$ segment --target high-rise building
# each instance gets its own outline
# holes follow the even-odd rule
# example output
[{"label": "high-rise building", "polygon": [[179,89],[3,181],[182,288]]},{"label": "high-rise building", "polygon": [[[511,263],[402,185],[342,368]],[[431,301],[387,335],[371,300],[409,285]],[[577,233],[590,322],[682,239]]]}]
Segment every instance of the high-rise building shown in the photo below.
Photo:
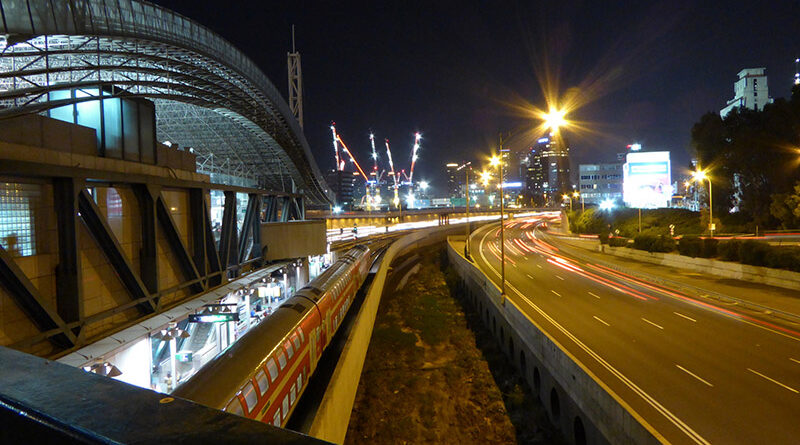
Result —
[{"label": "high-rise building", "polygon": [[460,176],[457,171],[460,164],[454,163],[447,163],[446,166],[447,188],[447,198],[456,198],[461,196],[461,185]]},{"label": "high-rise building", "polygon": [[622,201],[623,195],[623,163],[602,163],[600,164],[579,164],[579,191],[582,197],[584,203],[599,204],[606,200],[617,201]]},{"label": "high-rise building", "polygon": [[531,147],[527,152],[525,157],[521,161],[521,173],[524,190],[523,189],[524,200],[532,206],[545,206],[543,191],[544,173],[542,165],[542,160],[541,151],[535,147]]},{"label": "high-rise building", "polygon": [[572,192],[572,188],[570,182],[570,169],[569,148],[562,137],[552,134],[548,137],[539,139],[535,147],[540,152],[543,177],[542,186],[542,192],[545,206],[556,206],[561,203],[563,194]]},{"label": "high-rise building", "polygon": [[727,116],[733,108],[746,108],[758,111],[762,110],[766,104],[773,102],[769,95],[767,77],[765,73],[766,69],[762,67],[744,69],[737,74],[739,78],[734,84],[734,98],[728,101],[726,106],[720,110],[720,114],[723,118]]},{"label": "high-rise building", "polygon": [[330,187],[335,196],[336,204],[344,208],[351,209],[353,204],[355,183],[356,178],[351,171],[331,170],[326,176],[326,181]]}]

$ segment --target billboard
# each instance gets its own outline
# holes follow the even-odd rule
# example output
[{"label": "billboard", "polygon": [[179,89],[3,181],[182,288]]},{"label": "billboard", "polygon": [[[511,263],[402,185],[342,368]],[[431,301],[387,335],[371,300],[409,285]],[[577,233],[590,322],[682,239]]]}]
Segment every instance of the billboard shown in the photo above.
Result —
[{"label": "billboard", "polygon": [[651,208],[668,207],[672,196],[672,184],[669,152],[664,150],[659,152],[631,152],[626,155],[626,162],[623,168],[623,200],[628,207],[637,208]]}]

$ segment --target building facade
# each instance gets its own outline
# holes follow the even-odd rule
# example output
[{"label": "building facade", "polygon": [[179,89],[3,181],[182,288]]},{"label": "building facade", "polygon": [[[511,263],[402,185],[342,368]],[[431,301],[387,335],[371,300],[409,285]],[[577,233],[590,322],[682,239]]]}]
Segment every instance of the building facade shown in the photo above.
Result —
[{"label": "building facade", "polygon": [[334,194],[336,204],[344,208],[351,209],[353,204],[355,184],[355,177],[352,172],[336,170],[331,170],[326,176],[326,180],[331,190]]},{"label": "building facade", "polygon": [[614,202],[621,202],[623,197],[623,163],[602,163],[598,164],[579,164],[579,191],[585,204],[599,204],[604,201],[610,200]]},{"label": "building facade", "polygon": [[766,69],[762,67],[744,69],[738,73],[738,79],[734,84],[734,98],[728,101],[726,106],[719,111],[722,118],[726,117],[734,108],[745,108],[758,111],[762,110],[766,104],[773,102],[769,95],[767,77],[765,73]]}]

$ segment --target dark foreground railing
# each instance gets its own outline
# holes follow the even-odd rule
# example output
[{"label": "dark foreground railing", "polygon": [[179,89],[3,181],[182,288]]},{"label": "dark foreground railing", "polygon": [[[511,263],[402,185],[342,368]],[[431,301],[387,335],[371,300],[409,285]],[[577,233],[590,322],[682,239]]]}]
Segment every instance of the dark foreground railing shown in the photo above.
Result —
[{"label": "dark foreground railing", "polygon": [[322,444],[327,443],[311,437],[226,413],[194,403],[130,385],[55,362],[6,348],[0,346],[0,443],[67,443],[96,444],[100,443],[173,444],[246,444]]}]

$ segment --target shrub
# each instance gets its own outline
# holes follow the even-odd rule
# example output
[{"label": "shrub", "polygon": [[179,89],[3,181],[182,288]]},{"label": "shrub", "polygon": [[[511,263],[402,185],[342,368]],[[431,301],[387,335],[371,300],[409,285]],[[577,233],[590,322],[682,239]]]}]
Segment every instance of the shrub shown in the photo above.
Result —
[{"label": "shrub", "polygon": [[693,258],[699,256],[700,256],[702,248],[702,241],[699,237],[695,236],[683,236],[678,243],[678,252],[682,255],[689,256]]},{"label": "shrub", "polygon": [[785,269],[800,272],[800,249],[791,247],[776,247],[770,246],[769,250],[766,255],[765,260],[768,267]]},{"label": "shrub", "polygon": [[608,244],[613,247],[627,247],[629,243],[627,238],[619,237],[613,237],[608,239]]},{"label": "shrub", "polygon": [[634,239],[634,248],[641,250],[645,250],[649,252],[669,252],[675,250],[675,242],[672,237],[665,235],[657,235],[650,233],[643,233],[638,235]]},{"label": "shrub", "polygon": [[765,266],[767,253],[769,252],[770,247],[767,243],[754,240],[746,240],[741,243],[739,247],[739,254],[740,262],[750,265],[759,266]]},{"label": "shrub", "polygon": [[723,260],[728,261],[739,261],[740,259],[739,252],[741,244],[741,241],[737,240],[729,240],[731,241],[723,242],[719,243],[717,249],[718,257]]},{"label": "shrub", "polygon": [[703,258],[713,258],[717,256],[718,250],[719,240],[712,238],[708,238],[704,239],[703,238],[702,249],[699,256]]}]

